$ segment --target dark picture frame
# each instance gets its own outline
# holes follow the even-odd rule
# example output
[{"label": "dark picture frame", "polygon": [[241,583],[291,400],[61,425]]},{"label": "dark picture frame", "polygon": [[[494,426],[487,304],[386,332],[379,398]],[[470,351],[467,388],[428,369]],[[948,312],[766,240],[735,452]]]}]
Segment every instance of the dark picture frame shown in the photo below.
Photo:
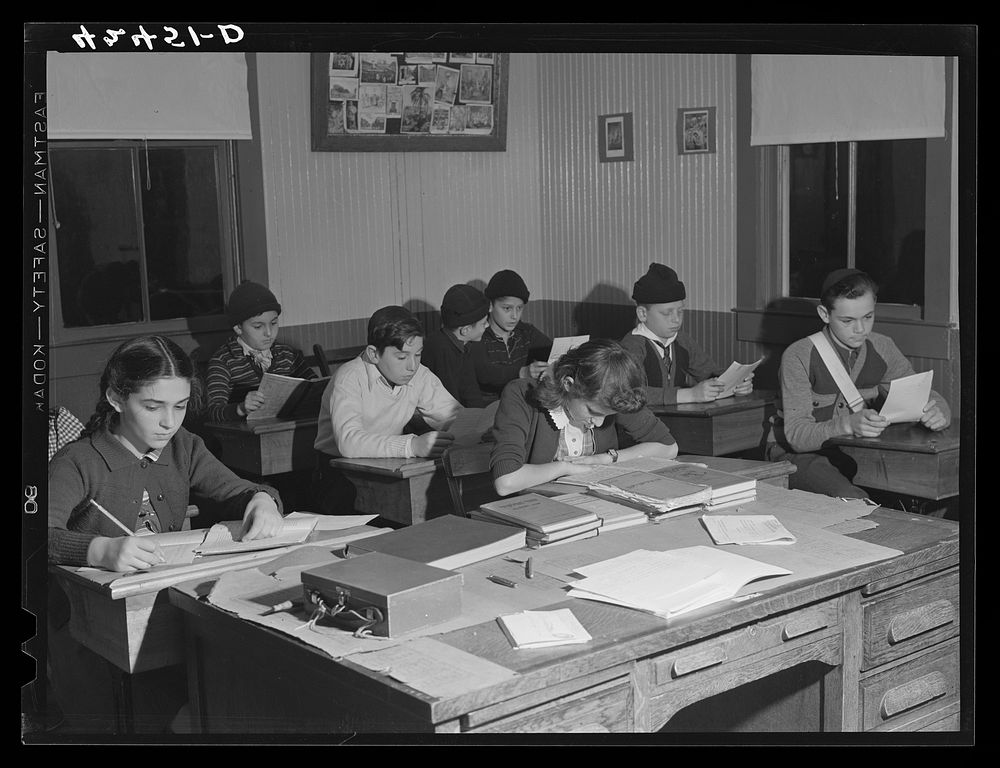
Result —
[{"label": "dark picture frame", "polygon": [[677,113],[677,136],[678,154],[683,155],[712,154],[716,152],[716,107],[696,107],[694,108],[678,108]]},{"label": "dark picture frame", "polygon": [[[507,100],[509,55],[504,53],[486,54],[457,54],[453,63],[450,54],[366,53],[323,53],[311,53],[311,150],[320,151],[506,151]],[[428,73],[432,70],[436,73],[432,80]]]},{"label": "dark picture frame", "polygon": [[598,149],[600,162],[613,162],[630,161],[634,159],[632,120],[632,113],[618,113],[598,116]]}]

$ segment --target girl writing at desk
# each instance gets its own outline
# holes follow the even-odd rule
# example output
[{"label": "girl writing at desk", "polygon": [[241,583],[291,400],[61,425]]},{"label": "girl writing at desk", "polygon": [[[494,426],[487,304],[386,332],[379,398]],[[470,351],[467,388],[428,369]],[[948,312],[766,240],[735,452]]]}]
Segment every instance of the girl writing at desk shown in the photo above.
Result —
[{"label": "girl writing at desk", "polygon": [[162,559],[153,540],[141,534],[181,530],[191,492],[224,503],[228,509],[244,518],[243,540],[274,536],[283,528],[276,491],[238,477],[211,454],[200,439],[183,428],[182,423],[193,396],[199,393],[192,361],[180,347],[165,337],[147,336],[124,342],[113,352],[100,379],[100,399],[79,440],[69,444],[55,454],[49,464],[48,554],[50,562],[69,565],[90,565],[114,571],[131,571],[156,565]]},{"label": "girl writing at desk", "polygon": [[[589,471],[589,464],[608,464],[641,457],[674,458],[677,454],[677,445],[666,426],[645,407],[645,377],[641,368],[619,343],[608,340],[593,340],[583,344],[560,357],[540,380],[516,379],[504,387],[494,424],[495,445],[490,460],[495,490],[503,496],[567,475]],[[619,450],[617,427],[621,427],[636,444]]]}]

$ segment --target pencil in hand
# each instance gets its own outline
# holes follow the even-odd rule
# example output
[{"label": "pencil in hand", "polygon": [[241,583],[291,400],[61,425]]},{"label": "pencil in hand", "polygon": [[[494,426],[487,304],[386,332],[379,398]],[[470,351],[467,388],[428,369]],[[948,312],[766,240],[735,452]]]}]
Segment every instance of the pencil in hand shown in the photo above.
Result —
[{"label": "pencil in hand", "polygon": [[134,532],[126,526],[93,498],[89,498],[87,502],[96,508],[117,526],[129,536],[135,536]]}]

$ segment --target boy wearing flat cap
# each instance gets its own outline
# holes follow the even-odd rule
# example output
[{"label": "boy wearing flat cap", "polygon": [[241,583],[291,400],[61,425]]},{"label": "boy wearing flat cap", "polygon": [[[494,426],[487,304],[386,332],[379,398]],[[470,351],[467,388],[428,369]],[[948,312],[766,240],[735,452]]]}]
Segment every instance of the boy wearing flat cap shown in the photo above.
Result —
[{"label": "boy wearing flat cap", "polygon": [[[797,471],[789,476],[789,487],[843,498],[866,498],[869,494],[851,483],[856,470],[855,463],[835,446],[826,446],[826,440],[838,436],[878,437],[889,423],[874,408],[886,396],[891,380],[914,374],[913,366],[889,337],[872,331],[878,287],[866,273],[856,269],[838,269],[828,275],[823,283],[817,311],[824,324],[822,331],[792,343],[783,353],[780,370],[783,414],[775,423],[766,454],[771,460],[785,459],[796,465]],[[950,425],[951,413],[945,399],[932,390],[920,421],[927,428],[938,432]]]},{"label": "boy wearing flat cap", "polygon": [[473,346],[476,376],[486,404],[497,401],[506,383],[519,378],[535,379],[546,369],[548,356],[553,341],[532,325],[521,320],[521,315],[529,297],[529,291],[522,277],[512,270],[506,269],[493,274],[484,292],[490,303],[487,327],[480,343]]},{"label": "boy wearing flat cap", "polygon": [[425,338],[421,362],[440,379],[445,388],[465,407],[485,407],[485,402],[477,381],[469,342],[479,342],[487,326],[489,302],[484,293],[469,285],[459,284],[450,287],[444,296],[441,306],[442,327]]},{"label": "boy wearing flat cap", "polygon": [[263,405],[264,397],[258,391],[264,371],[299,378],[315,379],[315,373],[304,361],[302,353],[293,347],[276,342],[281,307],[273,293],[262,284],[245,280],[233,290],[227,303],[227,313],[235,335],[215,351],[208,365],[206,392],[207,419],[213,422],[237,421]]},{"label": "boy wearing flat cap", "polygon": [[[653,262],[647,272],[634,285],[632,297],[636,304],[637,326],[620,341],[645,370],[647,403],[654,405],[713,401],[725,388],[716,378],[724,370],[700,346],[695,340],[681,330],[686,302],[686,288],[672,268]],[[735,394],[747,394],[752,391],[752,374],[736,387]]]}]

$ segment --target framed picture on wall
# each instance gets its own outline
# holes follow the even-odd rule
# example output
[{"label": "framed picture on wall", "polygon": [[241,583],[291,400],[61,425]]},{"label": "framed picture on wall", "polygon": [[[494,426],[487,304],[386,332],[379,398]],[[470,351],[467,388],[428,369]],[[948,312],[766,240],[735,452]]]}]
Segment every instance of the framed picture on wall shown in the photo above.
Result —
[{"label": "framed picture on wall", "polygon": [[700,107],[696,108],[678,108],[677,129],[678,153],[683,155],[715,153],[716,149],[715,107]]},{"label": "framed picture on wall", "polygon": [[311,58],[311,146],[313,151],[502,151],[506,150],[507,87],[508,53],[312,53]]},{"label": "framed picture on wall", "polygon": [[633,150],[632,123],[632,113],[620,113],[608,115],[602,115],[598,117],[598,145],[600,162],[630,161],[634,159]]}]

